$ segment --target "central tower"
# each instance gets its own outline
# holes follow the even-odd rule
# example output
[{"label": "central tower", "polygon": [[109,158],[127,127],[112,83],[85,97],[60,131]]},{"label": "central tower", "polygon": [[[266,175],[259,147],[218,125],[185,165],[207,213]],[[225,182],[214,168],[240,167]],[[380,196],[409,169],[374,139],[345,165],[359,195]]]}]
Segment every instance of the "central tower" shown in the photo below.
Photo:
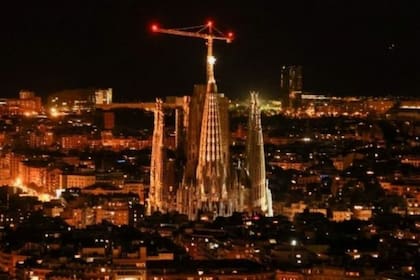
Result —
[{"label": "central tower", "polygon": [[[228,139],[223,139],[221,119],[221,114],[219,104],[219,98],[217,94],[217,87],[214,72],[215,59],[213,55],[213,38],[210,36],[207,41],[207,82],[201,127],[198,162],[196,172],[196,195],[197,210],[206,213],[223,216],[231,214],[231,206],[229,204],[227,188],[228,183],[227,176],[227,146],[224,142]],[[209,25],[210,34],[212,34],[212,24]]]}]

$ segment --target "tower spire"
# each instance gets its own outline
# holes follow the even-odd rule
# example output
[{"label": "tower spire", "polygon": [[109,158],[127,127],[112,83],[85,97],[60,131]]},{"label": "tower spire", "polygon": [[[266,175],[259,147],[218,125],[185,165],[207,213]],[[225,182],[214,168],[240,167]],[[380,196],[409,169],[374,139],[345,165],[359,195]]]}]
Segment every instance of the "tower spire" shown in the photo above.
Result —
[{"label": "tower spire", "polygon": [[214,65],[216,60],[213,54],[213,24],[210,20],[207,24],[208,25],[209,35],[207,39],[207,58],[206,62],[207,68],[207,93],[217,93],[217,89],[215,77],[214,72]]},{"label": "tower spire", "polygon": [[261,115],[259,101],[257,92],[250,92],[250,107],[248,125],[247,148],[247,156],[246,167],[248,172],[251,185],[251,203],[253,211],[272,216],[272,210],[271,193],[268,187],[266,178],[264,146],[261,122]]},{"label": "tower spire", "polygon": [[157,98],[156,101],[156,107],[154,111],[154,128],[152,142],[151,162],[150,175],[150,180],[149,199],[147,207],[147,211],[149,215],[156,211],[161,211],[165,210],[163,198],[163,183],[164,177],[163,173],[164,157],[164,147],[163,138],[164,124],[163,103],[161,99]]}]

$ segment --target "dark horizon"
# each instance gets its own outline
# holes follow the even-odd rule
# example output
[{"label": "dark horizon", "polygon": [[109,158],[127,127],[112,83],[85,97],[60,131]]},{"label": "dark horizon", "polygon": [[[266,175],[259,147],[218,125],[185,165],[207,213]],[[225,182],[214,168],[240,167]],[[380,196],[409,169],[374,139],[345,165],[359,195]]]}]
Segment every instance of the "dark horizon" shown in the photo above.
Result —
[{"label": "dark horizon", "polygon": [[231,98],[245,97],[250,90],[258,90],[263,97],[279,97],[280,75],[281,65],[303,65],[303,90],[340,95],[366,95],[373,96],[394,95],[417,96],[420,90],[419,79],[420,20],[418,16],[419,8],[416,3],[407,1],[358,1],[346,2],[324,1],[317,3],[310,1],[282,1],[277,3],[254,1],[239,4],[231,2],[215,1],[208,3],[197,3],[193,1],[156,1],[146,4],[139,1],[40,1],[36,3],[29,1],[19,1],[2,5],[0,23],[2,35],[0,68],[2,76],[0,86],[1,97],[16,97],[20,89],[29,89],[44,97],[53,92],[66,89],[94,87],[113,87],[115,100],[150,100],[156,97],[190,94],[194,84],[205,83],[205,42],[198,39],[151,33],[148,26],[153,22],[158,22],[164,27],[170,28],[191,26],[203,24],[212,18],[219,29],[234,32],[237,36],[232,44],[215,42],[216,67],[215,72],[219,90]]}]

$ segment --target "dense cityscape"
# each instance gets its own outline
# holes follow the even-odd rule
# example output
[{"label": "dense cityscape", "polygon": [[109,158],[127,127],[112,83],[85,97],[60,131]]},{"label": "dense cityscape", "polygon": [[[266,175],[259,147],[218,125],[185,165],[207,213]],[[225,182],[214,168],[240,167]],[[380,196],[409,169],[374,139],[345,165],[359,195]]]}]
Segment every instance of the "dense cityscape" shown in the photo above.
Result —
[{"label": "dense cityscape", "polygon": [[231,98],[217,83],[219,76],[215,68],[214,44],[235,42],[234,32],[220,32],[210,20],[205,25],[178,29],[164,28],[154,22],[149,40],[172,35],[179,40],[200,40],[206,48],[205,65],[206,75],[201,83],[191,82],[191,91],[184,95],[173,94],[148,100],[116,102],[119,93],[111,87],[64,88],[42,97],[35,89],[23,88],[12,98],[0,97],[0,279],[45,280],[143,280],[188,279],[205,280],[228,279],[328,280],[349,279],[374,280],[420,279],[420,98],[394,95],[382,96],[340,95],[305,88],[305,66],[299,64],[279,65],[276,98],[264,98],[258,90],[250,89],[239,98]]},{"label": "dense cityscape", "polygon": [[[418,195],[419,175],[419,116],[420,100],[413,98],[383,97],[337,97],[305,92],[301,88],[303,78],[300,66],[284,66],[278,88],[284,99],[259,101],[257,92],[251,92],[248,100],[229,100],[222,94],[216,94],[223,122],[218,124],[230,131],[222,130],[229,157],[229,191],[239,190],[225,200],[237,208],[221,210],[209,207],[202,198],[186,198],[182,190],[195,188],[197,167],[199,132],[198,112],[212,112],[203,108],[207,85],[195,85],[192,96],[170,97],[150,103],[112,103],[112,89],[75,89],[58,92],[43,102],[34,92],[22,90],[17,98],[3,99],[1,103],[2,120],[1,141],[1,245],[0,265],[6,277],[25,279],[321,279],[416,279],[418,270],[420,207]],[[224,200],[213,192],[209,199]],[[193,202],[204,204],[193,209]],[[264,159],[257,158],[262,150]],[[261,204],[261,191],[265,198]]]}]

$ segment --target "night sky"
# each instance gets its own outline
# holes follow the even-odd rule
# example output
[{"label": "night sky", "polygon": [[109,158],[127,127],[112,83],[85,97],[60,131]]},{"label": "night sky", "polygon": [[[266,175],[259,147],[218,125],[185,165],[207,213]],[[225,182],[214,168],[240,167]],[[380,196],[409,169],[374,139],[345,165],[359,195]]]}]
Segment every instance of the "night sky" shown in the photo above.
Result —
[{"label": "night sky", "polygon": [[151,100],[158,96],[181,95],[190,94],[194,83],[205,83],[205,60],[206,48],[204,40],[192,38],[150,33],[149,24],[157,22],[163,27],[171,28],[201,25],[211,18],[220,30],[233,31],[237,37],[231,45],[217,40],[215,46],[216,65],[215,72],[219,90],[232,98],[247,96],[250,90],[258,90],[262,96],[273,98],[279,95],[280,70],[282,65],[297,64],[304,65],[304,90],[337,95],[393,95],[420,96],[420,7],[417,1],[245,1],[178,1],[108,0],[89,1],[41,1],[8,1],[0,4],[0,97],[17,97],[19,89],[31,89],[44,97],[53,92],[65,89],[93,87],[113,87],[115,101],[140,100]]}]

